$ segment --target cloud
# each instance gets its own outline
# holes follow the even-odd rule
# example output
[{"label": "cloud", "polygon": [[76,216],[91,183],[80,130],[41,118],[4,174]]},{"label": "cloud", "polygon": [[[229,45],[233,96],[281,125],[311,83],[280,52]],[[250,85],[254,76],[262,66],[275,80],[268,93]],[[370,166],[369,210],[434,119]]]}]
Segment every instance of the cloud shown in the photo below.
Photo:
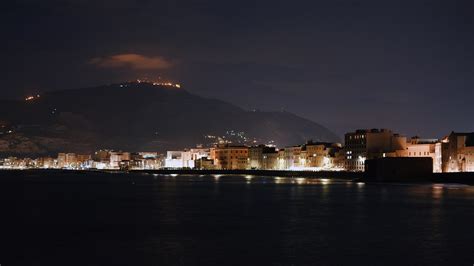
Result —
[{"label": "cloud", "polygon": [[131,68],[137,70],[148,70],[167,69],[173,67],[174,63],[160,56],[148,57],[143,55],[130,53],[131,54],[120,54],[104,57],[97,57],[90,60],[90,63],[100,67],[107,68],[121,68],[126,67]]}]

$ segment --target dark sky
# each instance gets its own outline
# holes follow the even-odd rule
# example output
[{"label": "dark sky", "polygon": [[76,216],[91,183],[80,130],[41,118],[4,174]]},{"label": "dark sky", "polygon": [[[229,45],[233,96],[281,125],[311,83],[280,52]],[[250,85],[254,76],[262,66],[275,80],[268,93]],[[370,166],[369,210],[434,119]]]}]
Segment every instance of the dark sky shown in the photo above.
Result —
[{"label": "dark sky", "polygon": [[443,1],[385,1],[381,0],[351,1],[334,0],[330,1],[203,1],[47,0],[2,1],[1,15],[1,91],[3,98],[22,97],[32,92],[93,86],[145,77],[153,78],[159,76],[179,82],[190,92],[204,96],[222,99],[248,109],[273,110],[287,110],[325,125],[340,134],[356,128],[387,127],[409,136],[417,134],[426,137],[440,137],[452,131],[474,131],[474,1],[447,0]]}]

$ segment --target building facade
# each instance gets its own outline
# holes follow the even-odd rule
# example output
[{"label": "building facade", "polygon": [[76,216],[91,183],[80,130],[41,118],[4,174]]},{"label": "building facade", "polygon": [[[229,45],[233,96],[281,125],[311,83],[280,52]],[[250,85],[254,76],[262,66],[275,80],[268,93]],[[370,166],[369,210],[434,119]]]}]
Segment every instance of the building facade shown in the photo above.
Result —
[{"label": "building facade", "polygon": [[406,137],[401,136],[398,134],[394,134],[391,130],[385,129],[359,129],[354,132],[346,133],[345,136],[345,169],[351,171],[364,171],[365,160],[387,157],[397,157],[396,150],[406,150]]},{"label": "building facade", "polygon": [[462,133],[452,132],[449,136],[443,139],[442,144],[442,172],[469,172],[474,171],[474,132],[470,133]]},{"label": "building facade", "polygon": [[59,169],[60,168],[75,168],[77,164],[77,157],[75,153],[59,153],[57,160]]},{"label": "building facade", "polygon": [[109,167],[113,169],[117,169],[122,167],[120,166],[126,162],[129,162],[131,158],[131,154],[129,152],[113,151],[111,152],[110,153],[110,160]]},{"label": "building facade", "polygon": [[441,143],[436,139],[422,139],[418,137],[412,137],[407,143],[406,149],[404,150],[397,151],[397,157],[409,157],[413,158],[420,157],[428,157],[432,158],[433,162],[433,172],[441,172]]},{"label": "building facade", "polygon": [[335,161],[336,153],[343,147],[338,143],[318,143],[308,142],[304,147],[305,153],[301,154],[305,156],[305,166],[303,166],[307,168],[320,169],[330,169],[335,167]]},{"label": "building facade", "polygon": [[[277,157],[277,152],[275,147],[271,147],[263,145],[257,145],[259,146],[255,146],[249,147],[249,165],[250,169],[273,169],[277,166],[273,165],[276,163]],[[272,160],[275,159],[275,162]]]},{"label": "building facade", "polygon": [[245,146],[234,146],[226,144],[222,144],[215,147],[211,148],[210,155],[211,159],[214,161],[214,165],[215,169],[235,170],[236,169],[249,169],[249,148]]},{"label": "building facade", "polygon": [[165,168],[182,168],[184,167],[183,158],[183,151],[167,151],[166,157],[165,160],[165,165],[164,163]]}]

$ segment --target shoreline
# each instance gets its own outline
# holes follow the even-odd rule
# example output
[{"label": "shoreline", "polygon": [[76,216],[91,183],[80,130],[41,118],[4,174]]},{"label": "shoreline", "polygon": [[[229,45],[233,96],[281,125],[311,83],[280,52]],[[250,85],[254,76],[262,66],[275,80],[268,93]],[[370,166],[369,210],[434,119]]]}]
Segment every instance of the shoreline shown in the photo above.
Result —
[{"label": "shoreline", "polygon": [[131,170],[128,172],[137,173],[162,174],[165,175],[177,174],[180,175],[251,175],[255,176],[278,177],[285,177],[294,178],[298,177],[313,178],[321,178],[338,179],[353,180],[364,177],[362,172],[336,171],[300,171],[278,170],[203,170],[181,169],[159,169],[157,170]]},{"label": "shoreline", "polygon": [[474,185],[474,172],[450,173],[434,173],[423,178],[400,178],[388,180],[378,179],[376,180],[365,177],[363,172],[337,171],[300,171],[278,170],[204,170],[182,169],[167,169],[145,170],[140,169],[124,171],[122,170],[100,170],[96,169],[80,170],[58,169],[0,169],[0,177],[6,174],[12,174],[16,176],[22,173],[31,173],[35,174],[46,173],[75,173],[79,174],[96,173],[136,174],[180,175],[248,175],[270,177],[278,177],[295,178],[299,177],[319,179],[323,178],[345,180],[355,182],[378,183],[453,183],[470,185]]}]

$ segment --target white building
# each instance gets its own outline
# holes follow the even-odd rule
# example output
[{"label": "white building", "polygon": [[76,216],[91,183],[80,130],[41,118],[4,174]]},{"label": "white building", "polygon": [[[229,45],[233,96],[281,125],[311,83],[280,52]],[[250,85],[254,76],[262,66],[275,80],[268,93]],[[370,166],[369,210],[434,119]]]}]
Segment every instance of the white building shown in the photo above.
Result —
[{"label": "white building", "polygon": [[198,148],[194,148],[187,151],[168,151],[165,161],[165,168],[194,168],[196,164],[195,165],[195,161],[200,159],[209,157],[209,149]]},{"label": "white building", "polygon": [[184,167],[183,160],[183,151],[167,151],[167,154],[165,160],[165,167],[168,168],[182,168]]},{"label": "white building", "polygon": [[433,162],[433,172],[441,172],[441,143],[436,139],[422,139],[417,137],[413,137],[407,144],[406,149],[403,153],[399,154],[400,156],[405,157],[428,157],[432,158]]}]

